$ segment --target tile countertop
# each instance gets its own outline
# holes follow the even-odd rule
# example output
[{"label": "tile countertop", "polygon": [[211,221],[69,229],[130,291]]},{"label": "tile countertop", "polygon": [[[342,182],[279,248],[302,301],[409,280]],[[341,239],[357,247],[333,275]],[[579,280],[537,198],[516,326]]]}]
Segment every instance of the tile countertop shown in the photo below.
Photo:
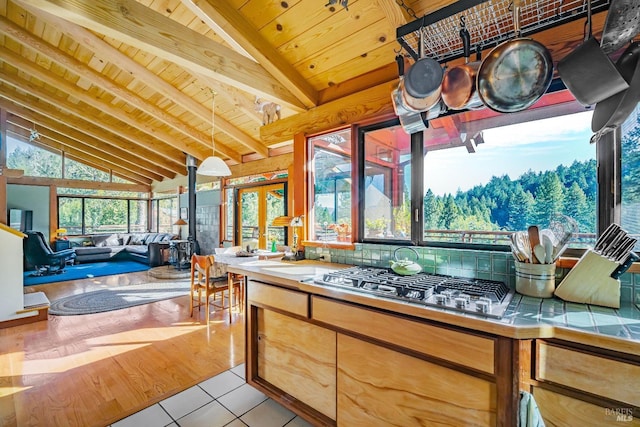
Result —
[{"label": "tile countertop", "polygon": [[350,267],[350,265],[325,263],[309,260],[294,262],[286,262],[270,260],[260,261],[253,260],[228,266],[229,271],[247,275],[253,279],[266,281],[302,291],[395,312],[401,315],[406,315],[449,324],[461,327],[517,339],[555,338],[632,354],[640,355],[640,309],[629,303],[617,309],[598,306],[566,302],[555,297],[546,299],[530,297],[516,293],[501,319],[493,319],[471,314],[459,313],[433,307],[428,307],[406,302],[381,298],[373,295],[318,285],[306,280],[328,272]]}]

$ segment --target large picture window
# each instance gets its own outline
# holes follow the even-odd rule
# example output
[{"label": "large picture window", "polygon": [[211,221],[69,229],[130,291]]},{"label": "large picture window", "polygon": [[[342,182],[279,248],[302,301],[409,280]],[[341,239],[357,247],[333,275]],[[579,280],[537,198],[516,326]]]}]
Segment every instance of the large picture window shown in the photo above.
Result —
[{"label": "large picture window", "polygon": [[[636,107],[621,127],[621,206],[620,213],[621,217],[620,226],[635,238],[640,237],[640,122],[640,108]],[[635,250],[640,250],[640,244],[636,244]]]}]

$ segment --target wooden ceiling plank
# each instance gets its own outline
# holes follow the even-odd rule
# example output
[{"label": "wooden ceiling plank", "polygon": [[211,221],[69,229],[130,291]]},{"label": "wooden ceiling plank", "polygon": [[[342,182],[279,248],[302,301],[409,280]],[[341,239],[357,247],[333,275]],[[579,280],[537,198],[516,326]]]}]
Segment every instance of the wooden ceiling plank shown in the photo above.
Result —
[{"label": "wooden ceiling plank", "polygon": [[[109,162],[101,156],[94,156],[49,138],[42,133],[40,142],[36,141],[29,142],[30,144],[52,148],[58,151],[63,151],[67,157],[100,170],[108,171],[112,171],[124,178],[142,184],[150,185],[154,180],[143,176],[132,172],[132,171],[121,167],[117,164]],[[8,124],[6,129],[16,137],[24,141],[28,141],[29,137],[29,131],[17,126],[13,124]]]},{"label": "wooden ceiling plank", "polygon": [[[76,117],[82,121],[87,120],[87,113],[91,114],[92,107],[75,105],[62,98],[49,93],[39,88],[27,81],[5,73],[0,70],[0,81],[16,87],[26,91],[32,95],[38,97],[40,101],[44,101],[61,110]],[[94,127],[99,128],[128,141],[144,150],[150,150],[156,155],[165,157],[163,163],[168,166],[177,166],[181,164],[180,153],[171,148],[171,151],[165,149],[161,150],[159,144],[153,142],[153,140],[147,140],[145,145],[140,143],[141,135],[134,134],[130,128],[126,126],[111,124],[104,120],[96,120],[93,124]],[[29,109],[32,105],[23,105]],[[97,117],[96,113],[92,116]]]},{"label": "wooden ceiling plank", "polygon": [[29,0],[29,4],[72,22],[107,36],[115,38],[178,64],[189,70],[217,79],[231,85],[273,100],[291,108],[304,109],[304,105],[283,85],[260,65],[228,48],[132,0],[121,0],[117,2],[106,0],[94,0],[90,2],[72,2],[60,0]]},{"label": "wooden ceiling plank", "polygon": [[[36,8],[26,5],[26,9],[35,15],[53,25],[60,31],[77,40],[81,41],[81,44],[92,50],[96,56],[106,62],[114,64],[129,75],[134,77],[137,81],[141,82],[197,116],[204,121],[210,121],[211,114],[210,110],[203,106],[151,71],[93,33],[82,27]],[[265,155],[267,150],[259,141],[242,132],[222,117],[216,117],[216,123],[219,129],[238,141],[248,148]],[[223,96],[234,97],[225,93],[231,90],[237,93],[237,89],[218,83],[213,89]],[[240,154],[228,149],[224,154],[235,161],[241,161]]]},{"label": "wooden ceiling plank", "polygon": [[73,57],[42,41],[7,19],[0,18],[0,31],[53,60],[106,91],[180,132],[190,137],[193,141],[186,142],[173,138],[170,144],[179,150],[198,158],[202,158],[201,148],[198,143],[208,145],[209,141],[207,136],[191,127],[135,94],[105,77]]},{"label": "wooden ceiling plank", "polygon": [[[111,146],[119,148],[127,152],[130,159],[135,162],[139,161],[135,155],[153,164],[156,171],[162,175],[169,177],[183,170],[175,163],[170,163],[163,158],[148,150],[120,141],[103,130],[96,127],[88,122],[63,115],[52,106],[43,106],[34,100],[3,86],[0,95],[0,107],[23,117],[32,119],[32,122],[37,123],[56,130],[61,133],[79,141],[86,141],[94,139]],[[33,119],[33,111],[39,115],[38,120]]]},{"label": "wooden ceiling plank", "polygon": [[253,26],[235,9],[226,0],[182,0],[183,4],[191,10],[214,30],[221,31],[221,35],[227,41],[239,46],[260,64],[273,76],[287,87],[308,109],[317,105],[318,93]]},{"label": "wooden ceiling plank", "polygon": [[[48,127],[43,126],[40,120],[38,127],[40,134],[51,140],[70,148],[85,153],[90,156],[99,157],[112,164],[118,165],[120,168],[128,170],[140,176],[154,180],[161,180],[165,177],[159,174],[154,171],[154,165],[146,161],[134,158],[128,153],[116,147],[109,147],[108,151],[104,149],[99,149],[87,142],[77,140],[62,134]],[[30,129],[32,122],[13,113],[9,115],[8,122],[15,126],[24,129]],[[37,120],[39,116],[35,115],[30,118]]]},{"label": "wooden ceiling plank", "polygon": [[[407,10],[402,7],[394,0],[375,0],[377,7],[381,9],[384,15],[393,29],[396,29],[412,21],[416,18],[410,16]],[[395,39],[395,33],[394,36]]]},{"label": "wooden ceiling plank", "polygon": [[394,114],[390,96],[392,89],[398,84],[397,80],[389,83],[384,83],[348,96],[338,100],[329,102],[312,109],[305,113],[279,120],[260,128],[261,138],[267,145],[292,140],[295,133],[312,134],[349,125],[370,117],[386,114]]},{"label": "wooden ceiling plank", "polygon": [[[132,135],[126,126],[118,125],[111,125],[104,121],[97,121],[96,124],[138,145],[145,147],[153,146],[155,151],[171,160],[175,159],[175,150],[161,150],[157,142],[161,141],[170,146],[175,137],[159,129],[154,129],[125,111],[99,99],[80,89],[76,86],[62,79],[34,64],[24,60],[20,56],[5,50],[0,50],[0,60],[19,65],[21,71],[34,77],[62,91],[68,95],[87,104],[88,108],[75,105],[61,98],[57,98],[45,91],[35,89],[31,83],[25,80],[21,80],[13,76],[0,72],[2,80],[17,87],[26,88],[39,97],[79,117],[84,117],[95,108],[129,125],[133,129],[137,128],[145,133],[150,137],[141,139],[139,135]],[[199,158],[203,160],[209,153],[202,146],[199,150]]]}]

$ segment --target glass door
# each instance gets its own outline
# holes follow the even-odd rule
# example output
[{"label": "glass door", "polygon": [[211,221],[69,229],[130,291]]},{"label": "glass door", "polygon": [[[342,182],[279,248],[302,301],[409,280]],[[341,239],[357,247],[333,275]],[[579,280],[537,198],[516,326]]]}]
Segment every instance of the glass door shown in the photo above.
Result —
[{"label": "glass door", "polygon": [[248,246],[252,249],[262,249],[271,250],[273,246],[284,245],[286,236],[284,227],[272,225],[274,219],[279,216],[285,215],[286,205],[286,191],[284,183],[280,183],[242,189],[238,189],[238,219],[239,225],[236,238],[237,244],[244,249]]}]

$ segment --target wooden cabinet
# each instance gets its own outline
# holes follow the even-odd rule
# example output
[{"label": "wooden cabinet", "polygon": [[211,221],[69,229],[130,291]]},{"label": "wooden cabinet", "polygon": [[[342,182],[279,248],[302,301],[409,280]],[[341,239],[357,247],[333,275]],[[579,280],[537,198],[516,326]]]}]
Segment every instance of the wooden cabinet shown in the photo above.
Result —
[{"label": "wooden cabinet", "polygon": [[270,284],[248,280],[247,381],[316,425],[346,426],[412,426],[439,425],[511,426],[515,423],[517,387],[513,380],[517,368],[511,361],[516,348],[511,340],[405,317]]},{"label": "wooden cabinet", "polygon": [[547,425],[554,426],[577,425],[591,426],[612,425],[623,421],[625,425],[640,425],[640,414],[637,409],[640,405],[640,392],[638,386],[640,375],[640,359],[636,356],[612,352],[584,346],[575,347],[570,344],[556,341],[535,340],[535,357],[533,394]]},{"label": "wooden cabinet", "polygon": [[491,426],[496,425],[496,384],[489,380],[484,379],[414,357],[355,338],[338,334],[338,355],[337,388],[338,410],[337,414],[338,426],[361,427],[376,426],[395,426],[458,425]]},{"label": "wooden cabinet", "polygon": [[247,364],[247,381],[284,405],[318,425],[335,425],[336,411],[336,332],[307,322],[309,313],[308,294],[263,283],[249,280],[247,288],[248,305],[246,358]]}]

